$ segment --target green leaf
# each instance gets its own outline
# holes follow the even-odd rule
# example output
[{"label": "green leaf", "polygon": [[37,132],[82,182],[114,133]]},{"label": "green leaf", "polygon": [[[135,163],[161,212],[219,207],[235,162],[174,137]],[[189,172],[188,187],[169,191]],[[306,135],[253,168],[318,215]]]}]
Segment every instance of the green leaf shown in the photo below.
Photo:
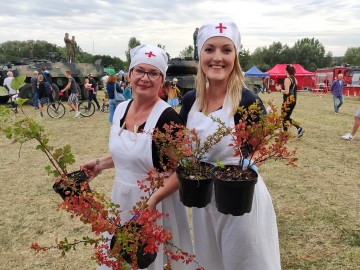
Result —
[{"label": "green leaf", "polygon": [[224,164],[218,159],[216,161],[217,166],[223,169],[225,168]]},{"label": "green leaf", "polygon": [[48,165],[45,167],[45,171],[46,170],[48,175],[49,175],[53,172],[51,172],[51,168],[50,165]]},{"label": "green leaf", "polygon": [[0,87],[0,96],[5,96],[9,95],[9,92],[6,90],[7,89],[1,86]]},{"label": "green leaf", "polygon": [[15,76],[11,83],[11,87],[16,90],[18,90],[23,86],[25,85],[25,81],[26,77],[25,75],[20,75],[16,77]]},{"label": "green leaf", "polygon": [[26,99],[18,98],[16,102],[14,102],[20,106],[22,106],[25,102],[29,100],[30,99]]}]

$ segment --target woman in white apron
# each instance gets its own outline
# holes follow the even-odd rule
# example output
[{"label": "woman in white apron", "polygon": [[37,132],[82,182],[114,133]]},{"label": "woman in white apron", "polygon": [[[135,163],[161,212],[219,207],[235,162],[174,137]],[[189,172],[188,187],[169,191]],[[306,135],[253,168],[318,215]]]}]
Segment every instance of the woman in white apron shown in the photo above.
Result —
[{"label": "woman in white apron", "polygon": [[[207,270],[277,270],[281,269],[277,226],[275,213],[271,199],[263,180],[260,175],[255,188],[252,211],[241,216],[224,215],[216,209],[214,194],[210,204],[203,208],[193,208],[192,212],[195,253],[198,262]],[[209,116],[221,119],[227,126],[234,127],[237,117],[236,110],[239,105],[247,107],[258,99],[253,93],[245,88],[238,57],[240,46],[240,34],[235,24],[231,22],[220,22],[216,23],[203,25],[198,34],[198,47],[200,59],[196,84],[197,90],[188,92],[184,97],[182,110],[180,114],[187,123],[187,128],[196,128],[201,138],[205,139],[210,134],[214,133],[218,124],[213,121]],[[217,159],[226,164],[239,164],[239,158],[234,156],[234,149],[228,146],[231,142],[231,136],[226,136],[205,155],[204,161],[215,164]]]},{"label": "woman in white apron", "polygon": [[[113,124],[110,132],[109,147],[111,154],[84,164],[83,168],[89,170],[94,178],[102,170],[115,167],[115,180],[111,196],[112,201],[120,205],[122,211],[121,216],[122,224],[132,218],[130,212],[135,204],[140,201],[140,197],[146,195],[137,185],[137,180],[146,179],[148,171],[156,166],[156,150],[150,134],[155,127],[162,128],[164,123],[170,124],[170,120],[176,123],[182,123],[181,119],[173,109],[157,95],[159,87],[163,84],[167,66],[167,57],[165,52],[160,48],[148,45],[140,45],[130,51],[131,59],[129,74],[134,95],[133,99],[122,103],[117,107],[113,118]],[[162,212],[170,215],[159,220],[158,224],[162,225],[172,233],[172,243],[177,247],[192,254],[192,248],[186,212],[178,197],[176,182],[165,181],[165,185],[159,194],[155,192],[148,202],[148,207],[152,209],[156,208]],[[147,269],[159,270],[164,268],[167,258],[161,246],[155,261]],[[181,262],[172,262],[172,269],[182,270],[191,268]],[[110,269],[102,264],[98,269]]]}]

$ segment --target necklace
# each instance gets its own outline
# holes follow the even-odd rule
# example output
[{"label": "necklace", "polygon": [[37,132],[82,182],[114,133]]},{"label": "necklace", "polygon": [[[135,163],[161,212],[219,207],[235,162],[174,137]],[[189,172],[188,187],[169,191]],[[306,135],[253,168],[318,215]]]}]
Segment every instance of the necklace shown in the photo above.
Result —
[{"label": "necklace", "polygon": [[[147,109],[143,111],[139,110],[139,111],[135,113],[135,109],[133,106],[134,113],[133,122],[132,120],[133,128],[133,134],[132,136],[133,140],[136,140],[139,127],[138,123],[137,125],[137,120],[147,114],[149,114],[158,100],[157,98]],[[120,136],[123,130],[126,126],[126,122],[124,121],[122,126],[121,126],[119,131],[118,134]]]}]

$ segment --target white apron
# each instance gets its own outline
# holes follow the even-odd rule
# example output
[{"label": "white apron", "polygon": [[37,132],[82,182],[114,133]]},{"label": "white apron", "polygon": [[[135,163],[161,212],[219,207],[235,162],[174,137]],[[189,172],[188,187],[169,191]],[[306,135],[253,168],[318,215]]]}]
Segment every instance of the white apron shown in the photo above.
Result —
[{"label": "white apron", "polygon": [[[206,270],[281,270],[278,234],[275,212],[273,206],[270,195],[260,175],[258,181],[255,187],[252,209],[250,213],[239,216],[226,215],[219,212],[216,207],[214,193],[213,194],[211,203],[204,208],[192,208],[193,228],[196,258],[200,264]],[[196,100],[188,114],[187,128],[196,128],[202,141],[209,135],[214,133],[218,124],[199,111],[199,107]],[[234,149],[228,146],[231,141],[230,135],[221,140],[218,144],[214,146],[204,158],[205,161],[215,164],[217,159],[221,160],[225,164],[238,164],[239,158],[234,156]],[[227,126],[234,127],[234,117],[231,113],[229,104],[225,99],[222,109],[214,112],[209,115],[220,118]]]},{"label": "white apron", "polygon": [[[136,181],[146,179],[148,170],[154,168],[152,158],[152,136],[146,133],[152,131],[155,127],[158,120],[163,111],[170,106],[166,102],[159,100],[152,110],[145,124],[144,133],[137,133],[135,138],[133,132],[123,129],[119,137],[120,123],[120,119],[124,116],[127,106],[130,101],[123,102],[118,105],[114,114],[113,123],[110,133],[109,143],[109,147],[115,166],[115,180],[111,196],[112,201],[120,205],[122,223],[131,219],[132,215],[129,213],[134,205],[139,201],[141,196],[145,195],[138,186]],[[175,192],[157,205],[157,210],[170,215],[157,222],[163,225],[165,229],[171,231],[173,237],[172,243],[183,250],[193,254],[190,233],[186,211],[179,198],[178,192]],[[157,270],[163,269],[167,260],[161,245],[156,260],[146,269]],[[173,270],[179,270],[188,269],[186,265],[181,262],[172,262]],[[110,269],[102,265],[98,269]]]}]

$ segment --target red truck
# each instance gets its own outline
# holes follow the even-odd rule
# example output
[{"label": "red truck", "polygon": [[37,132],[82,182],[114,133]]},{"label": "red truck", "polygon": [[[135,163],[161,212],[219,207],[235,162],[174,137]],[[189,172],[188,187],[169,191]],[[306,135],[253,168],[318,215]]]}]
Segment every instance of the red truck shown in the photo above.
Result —
[{"label": "red truck", "polygon": [[315,72],[315,87],[312,92],[319,93],[326,93],[331,91],[331,86],[334,80],[337,79],[338,74],[341,73],[343,74],[343,78],[345,82],[344,91],[344,95],[349,96],[358,96],[360,93],[360,67],[356,66],[347,66],[341,65],[343,66],[337,66],[317,69]]}]

